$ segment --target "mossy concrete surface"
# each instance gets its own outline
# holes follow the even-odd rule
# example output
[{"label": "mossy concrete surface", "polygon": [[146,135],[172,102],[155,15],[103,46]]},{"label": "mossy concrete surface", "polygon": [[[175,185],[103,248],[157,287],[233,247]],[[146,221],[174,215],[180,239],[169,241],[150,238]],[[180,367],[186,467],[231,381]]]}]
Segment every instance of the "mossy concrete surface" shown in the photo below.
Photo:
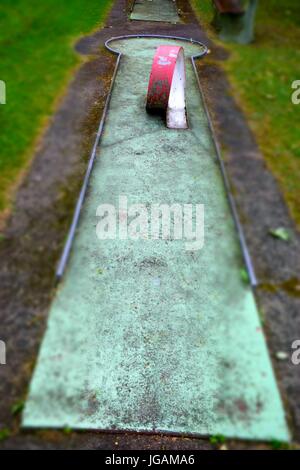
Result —
[{"label": "mossy concrete surface", "polygon": [[172,0],[136,0],[134,3],[132,13],[130,17],[131,20],[154,21],[163,22],[176,23],[180,22],[176,7],[176,3]]},{"label": "mossy concrete surface", "polygon": [[[22,423],[28,427],[43,427],[170,432],[201,435],[217,434],[246,439],[287,441],[289,437],[283,409],[266,346],[253,294],[249,286],[243,282],[241,275],[243,263],[237,236],[225,192],[217,157],[191,62],[187,58],[187,105],[190,128],[186,131],[169,131],[160,118],[145,113],[145,97],[154,51],[159,44],[175,43],[184,46],[186,57],[199,52],[199,46],[184,42],[140,38],[115,42],[113,46],[123,52],[103,135],[69,264],[50,311],[48,326],[32,381]],[[185,250],[185,240],[98,240],[96,233],[96,208],[103,203],[118,205],[120,195],[128,196],[128,204],[141,203],[149,207],[153,203],[205,204],[205,243],[201,250],[193,252]]]}]

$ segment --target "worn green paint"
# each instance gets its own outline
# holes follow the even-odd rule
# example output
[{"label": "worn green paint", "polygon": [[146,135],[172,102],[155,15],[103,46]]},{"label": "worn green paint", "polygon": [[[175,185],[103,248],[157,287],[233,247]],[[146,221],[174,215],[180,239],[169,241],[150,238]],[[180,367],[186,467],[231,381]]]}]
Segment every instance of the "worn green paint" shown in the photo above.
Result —
[{"label": "worn green paint", "polygon": [[176,7],[176,3],[172,0],[137,0],[134,4],[130,19],[134,20],[151,21],[165,22],[176,23],[180,22]]},{"label": "worn green paint", "polygon": [[[69,427],[74,428],[161,431],[200,435],[219,434],[236,438],[288,440],[288,434],[283,409],[271,366],[252,291],[243,281],[240,274],[243,263],[237,236],[226,197],[216,154],[192,65],[187,60],[187,105],[190,128],[185,131],[167,130],[160,117],[146,115],[145,96],[155,46],[172,41],[139,38],[116,42],[115,47],[124,53],[114,88],[103,136],[69,265],[50,311],[48,326],[30,389],[23,424],[32,427]],[[181,203],[205,204],[205,244],[203,250],[191,252],[185,250],[185,240],[114,240],[99,241],[96,236],[96,207],[103,202],[118,205],[119,194],[128,196],[129,203]],[[187,56],[198,51],[199,46],[182,42]]]}]

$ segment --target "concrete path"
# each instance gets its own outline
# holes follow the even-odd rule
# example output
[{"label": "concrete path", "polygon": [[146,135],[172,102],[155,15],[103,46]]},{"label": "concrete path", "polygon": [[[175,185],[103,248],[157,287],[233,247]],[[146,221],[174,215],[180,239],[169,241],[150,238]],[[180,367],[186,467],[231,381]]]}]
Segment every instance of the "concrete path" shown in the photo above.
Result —
[{"label": "concrete path", "polygon": [[178,15],[175,2],[172,0],[136,0],[134,4],[132,13],[130,19],[134,20],[151,21],[164,22],[177,23],[181,21]]},{"label": "concrete path", "polygon": [[[63,427],[110,430],[161,431],[198,435],[221,434],[231,437],[266,440],[270,439],[287,440],[288,434],[281,402],[271,366],[251,289],[242,281],[240,273],[243,263],[237,236],[227,201],[212,139],[191,62],[187,61],[187,102],[190,127],[188,131],[168,131],[159,117],[148,116],[145,112],[145,97],[152,60],[156,46],[170,41],[158,39],[131,39],[115,43],[114,47],[124,53],[116,80],[105,128],[68,269],[51,308],[48,326],[39,357],[24,415],[23,425],[33,427]],[[104,203],[118,206],[120,194],[128,197],[128,204],[142,203],[149,207],[154,203],[205,204],[205,243],[203,249],[194,252],[186,250],[185,240],[97,240],[96,229],[99,219],[96,215],[97,206]],[[187,57],[198,52],[198,46],[182,42]]]}]

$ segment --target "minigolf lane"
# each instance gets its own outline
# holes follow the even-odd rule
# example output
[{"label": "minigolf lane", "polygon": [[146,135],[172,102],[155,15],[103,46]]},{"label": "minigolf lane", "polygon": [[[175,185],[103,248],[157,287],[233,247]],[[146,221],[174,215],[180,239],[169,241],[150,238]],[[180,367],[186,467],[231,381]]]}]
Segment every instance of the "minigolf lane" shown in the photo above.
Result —
[{"label": "minigolf lane", "polygon": [[174,0],[135,0],[133,4],[132,11],[130,17],[131,20],[153,21],[162,22],[176,23],[181,22],[177,12],[176,3]]},{"label": "minigolf lane", "polygon": [[[282,405],[265,342],[252,290],[241,278],[240,272],[244,265],[236,231],[226,195],[214,144],[190,56],[200,52],[200,46],[184,41],[155,38],[131,38],[112,42],[110,46],[123,53],[118,70],[104,129],[70,259],[50,311],[48,325],[32,381],[22,423],[28,427],[44,427],[167,432],[200,435],[221,434],[225,436],[245,439],[286,441],[289,437]],[[116,239],[98,240],[96,233],[99,220],[96,208],[104,203],[121,209],[123,216],[125,200],[128,205],[141,204],[148,208],[155,204],[203,204],[205,211],[205,238],[203,248],[191,251],[187,248],[185,239],[133,239],[117,235]],[[157,46],[163,44],[175,44],[184,48],[186,59],[188,130],[168,130],[160,117],[145,113],[146,94],[153,57]]]}]

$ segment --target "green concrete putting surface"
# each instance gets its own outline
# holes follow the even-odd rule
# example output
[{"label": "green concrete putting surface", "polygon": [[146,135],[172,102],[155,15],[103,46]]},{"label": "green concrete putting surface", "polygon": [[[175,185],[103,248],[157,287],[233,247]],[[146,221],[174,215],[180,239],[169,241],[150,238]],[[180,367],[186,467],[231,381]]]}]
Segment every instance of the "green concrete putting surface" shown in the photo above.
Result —
[{"label": "green concrete putting surface", "polygon": [[[112,42],[113,47],[123,53],[114,87],[103,134],[69,263],[50,310],[48,325],[31,385],[22,423],[28,427],[44,427],[167,432],[191,435],[222,435],[233,438],[286,441],[289,437],[282,405],[270,361],[253,294],[249,286],[242,281],[240,271],[244,266],[236,231],[226,196],[215,149],[190,56],[199,53],[200,46],[188,42],[153,38],[134,38]],[[118,208],[120,195],[127,196],[129,205],[139,203],[150,207],[152,203],[205,204],[205,241],[202,250],[187,252],[184,239],[99,240],[96,235],[97,218],[96,211],[100,204],[111,204]],[[159,44],[175,44],[184,46],[187,69],[187,106],[190,129],[178,131],[166,129],[161,117],[146,115],[145,104],[148,81],[155,49]]]},{"label": "green concrete putting surface", "polygon": [[172,0],[136,0],[134,3],[132,12],[130,18],[132,20],[152,21],[165,22],[176,23],[180,22],[176,7],[176,3]]}]

